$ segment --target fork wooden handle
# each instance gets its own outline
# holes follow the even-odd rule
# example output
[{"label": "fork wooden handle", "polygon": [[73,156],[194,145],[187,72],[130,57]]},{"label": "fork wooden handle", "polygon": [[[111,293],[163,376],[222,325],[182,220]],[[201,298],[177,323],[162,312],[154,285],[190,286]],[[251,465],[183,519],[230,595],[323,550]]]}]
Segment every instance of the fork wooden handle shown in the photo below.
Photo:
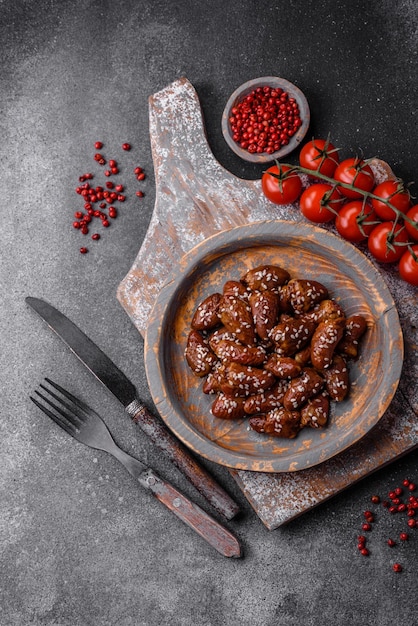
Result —
[{"label": "fork wooden handle", "polygon": [[177,491],[172,485],[161,478],[153,471],[153,470],[149,469],[140,475],[138,479],[141,484],[152,491],[156,498],[162,503],[180,519],[195,531],[223,556],[237,558],[241,556],[241,547],[236,537],[223,526],[210,516],[197,505],[184,496],[181,492]]},{"label": "fork wooden handle", "polygon": [[127,410],[131,417],[160,449],[165,452],[172,461],[215,509],[229,520],[233,518],[240,510],[238,505],[229,495],[215,480],[203,466],[199,464],[190,451],[171,433],[161,420],[154,415],[138,400],[128,405]]}]

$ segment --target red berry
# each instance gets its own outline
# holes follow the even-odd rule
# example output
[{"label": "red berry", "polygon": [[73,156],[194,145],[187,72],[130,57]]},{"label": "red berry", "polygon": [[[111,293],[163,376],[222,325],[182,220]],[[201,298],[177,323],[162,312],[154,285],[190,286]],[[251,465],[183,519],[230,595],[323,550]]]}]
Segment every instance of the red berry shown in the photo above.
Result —
[{"label": "red berry", "polygon": [[80,253],[82,254],[86,254],[88,251],[89,250],[85,247],[81,247],[80,249]]},{"label": "red berry", "polygon": [[126,151],[129,151],[131,149],[131,145],[128,143],[123,143],[122,145],[122,149]]},{"label": "red berry", "polygon": [[137,180],[140,181],[145,180],[146,176],[144,172],[142,172],[137,175]]},{"label": "red berry", "polygon": [[100,238],[100,234],[96,233],[92,235],[92,239],[95,240],[99,240]]},{"label": "red berry", "polygon": [[106,219],[103,219],[102,223],[103,227],[107,227],[106,228],[110,226],[110,222]]},{"label": "red berry", "polygon": [[99,141],[95,142],[95,147],[98,151],[99,150],[103,148],[103,143]]},{"label": "red berry", "polygon": [[373,495],[371,498],[371,502],[375,504],[381,503],[380,502],[380,497],[377,495]]},{"label": "red berry", "polygon": [[396,543],[393,539],[389,538],[387,541],[388,546],[390,547],[394,547],[396,544]]},{"label": "red berry", "polygon": [[409,535],[405,532],[401,532],[400,535],[401,542],[402,541],[407,541],[409,539]]},{"label": "red berry", "polygon": [[112,159],[110,161],[109,159],[109,164],[110,168],[114,168],[117,167],[117,163],[116,160]]},{"label": "red berry", "polygon": [[416,528],[418,523],[417,522],[414,518],[412,518],[408,520],[407,525],[411,528]]},{"label": "red berry", "polygon": [[367,531],[365,532],[371,531],[371,524],[366,522],[367,523],[363,523],[362,526],[363,531]]},{"label": "red berry", "polygon": [[271,154],[281,146],[286,145],[302,123],[297,102],[294,98],[290,98],[287,93],[266,86],[262,88],[257,88],[247,95],[230,110],[229,122],[233,138],[242,148],[250,153],[260,153],[264,152]]},{"label": "red berry", "polygon": [[401,572],[402,572],[402,568],[401,564],[397,563],[396,562],[393,566],[393,570],[398,573]]},{"label": "red berry", "polygon": [[369,550],[366,548],[362,548],[361,550],[361,554],[364,556],[369,556]]},{"label": "red berry", "polygon": [[409,491],[411,491],[411,492],[416,490],[416,486],[415,483],[410,483],[408,486]]},{"label": "red berry", "polygon": [[136,167],[134,171],[135,175],[138,175],[143,172],[143,169],[140,167]]},{"label": "red berry", "polygon": [[137,197],[142,197],[144,196],[144,192],[140,191],[137,191],[136,194]]},{"label": "red berry", "polygon": [[79,229],[80,227],[80,223],[79,221],[75,221],[73,222],[73,226],[75,229]]}]

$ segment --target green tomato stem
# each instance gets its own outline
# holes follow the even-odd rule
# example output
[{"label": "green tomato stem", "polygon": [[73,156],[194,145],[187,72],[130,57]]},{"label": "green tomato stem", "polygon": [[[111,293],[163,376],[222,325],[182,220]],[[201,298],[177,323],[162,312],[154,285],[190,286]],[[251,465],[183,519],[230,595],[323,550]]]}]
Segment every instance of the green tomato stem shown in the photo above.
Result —
[{"label": "green tomato stem", "polygon": [[341,187],[361,194],[365,200],[372,199],[382,202],[391,209],[393,210],[396,216],[394,222],[397,223],[400,217],[409,222],[413,227],[418,228],[418,222],[416,222],[404,214],[387,200],[376,195],[371,192],[361,189],[350,183],[343,183],[318,171],[308,169],[299,165],[281,164],[290,168],[282,174],[285,177],[295,173],[301,173],[323,181],[335,187]]}]

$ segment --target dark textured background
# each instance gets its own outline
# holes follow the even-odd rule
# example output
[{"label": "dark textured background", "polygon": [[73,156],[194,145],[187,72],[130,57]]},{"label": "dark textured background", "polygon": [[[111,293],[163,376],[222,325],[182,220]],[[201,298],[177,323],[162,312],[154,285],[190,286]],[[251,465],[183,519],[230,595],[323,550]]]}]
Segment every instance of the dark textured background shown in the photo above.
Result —
[{"label": "dark textured background", "polygon": [[[386,547],[385,538],[404,529],[399,518],[382,515],[370,541],[372,557],[360,558],[355,541],[372,492],[384,494],[408,475],[418,481],[417,456],[405,457],[283,528],[268,533],[222,467],[209,467],[242,504],[243,516],[227,525],[243,542],[246,558],[234,562],[222,558],[137,486],[117,461],[72,442],[43,418],[27,398],[44,375],[51,376],[85,398],[110,421],[116,440],[128,451],[149,462],[203,506],[191,487],[132,425],[119,405],[26,307],[25,295],[40,296],[56,305],[84,329],[132,379],[145,401],[151,402],[145,378],[142,340],[114,296],[118,285],[131,266],[147,230],[155,199],[148,127],[148,96],[185,75],[199,93],[212,152],[224,167],[243,178],[259,178],[262,168],[242,163],[227,147],[221,135],[220,118],[228,96],[242,82],[261,75],[279,75],[295,83],[307,96],[312,113],[311,135],[330,135],[343,154],[360,153],[385,159],[405,181],[417,180],[417,49],[418,7],[412,0],[326,1],[211,0],[207,2],[119,1],[0,1],[0,133],[1,280],[0,527],[0,622],[2,626],[90,626],[95,624],[129,626],[210,626],[383,625],[416,623],[418,532],[395,552]],[[80,235],[71,228],[73,211],[80,207],[75,191],[80,173],[98,170],[92,158],[95,141],[100,139],[128,171],[132,163],[142,165],[147,173],[142,201],[134,197],[135,183],[127,183],[128,198],[118,219],[86,256],[79,255]],[[404,565],[404,573],[395,576],[390,565],[398,558]],[[120,144],[131,141],[133,152],[122,154]]]}]

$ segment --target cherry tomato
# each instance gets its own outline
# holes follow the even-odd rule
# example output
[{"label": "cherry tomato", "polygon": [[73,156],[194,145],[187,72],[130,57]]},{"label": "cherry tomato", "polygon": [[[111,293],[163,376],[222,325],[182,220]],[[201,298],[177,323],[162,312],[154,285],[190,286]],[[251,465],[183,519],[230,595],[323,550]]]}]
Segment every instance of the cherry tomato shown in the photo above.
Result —
[{"label": "cherry tomato", "polygon": [[382,222],[373,229],[368,238],[368,247],[373,256],[379,261],[385,263],[390,263],[399,260],[405,250],[405,245],[408,241],[408,237],[406,229],[399,223],[394,226],[394,222]]},{"label": "cherry tomato", "polygon": [[[402,181],[392,180],[388,180],[377,185],[373,191],[373,194],[387,201],[402,213],[406,213],[410,205],[410,196],[409,192],[404,186]],[[372,198],[371,201],[372,206],[378,216],[383,220],[394,220],[396,217],[396,212],[382,201]]]},{"label": "cherry tomato", "polygon": [[321,139],[313,139],[303,146],[300,153],[299,158],[300,165],[307,169],[319,172],[329,177],[332,177],[339,162],[338,150],[327,140]]},{"label": "cherry tomato", "polygon": [[311,221],[317,223],[325,223],[334,220],[338,211],[342,205],[343,199],[337,189],[328,184],[322,183],[310,185],[302,194],[300,201],[300,209],[304,216]]},{"label": "cherry tomato", "polygon": [[[334,173],[334,179],[339,182],[347,184],[361,190],[370,192],[373,188],[375,184],[374,176],[371,168],[365,161],[357,157],[352,157],[342,161],[337,167]],[[339,190],[346,197],[354,199],[362,198],[364,196],[354,189],[348,189],[340,186]]]},{"label": "cherry tomato", "polygon": [[358,243],[365,241],[376,225],[377,217],[370,205],[364,206],[363,201],[358,200],[354,200],[344,205],[337,215],[335,224],[338,232],[345,239],[353,243]]},{"label": "cherry tomato", "polygon": [[262,176],[262,189],[265,196],[272,202],[279,205],[286,204],[290,204],[297,200],[301,193],[302,189],[302,183],[300,178],[296,173],[286,174],[290,167],[282,165],[274,165],[264,172]]},{"label": "cherry tomato", "polygon": [[410,222],[405,219],[404,221],[405,227],[410,237],[416,241],[418,241],[418,205],[415,205],[409,209],[406,214],[406,217],[412,220],[416,223],[416,226],[412,225]]},{"label": "cherry tomato", "polygon": [[[403,254],[400,259],[399,264],[399,272],[402,279],[407,282],[413,285],[418,286],[418,261],[414,259],[413,255],[408,248]],[[411,248],[417,259],[418,257],[418,245],[413,245]]]}]

